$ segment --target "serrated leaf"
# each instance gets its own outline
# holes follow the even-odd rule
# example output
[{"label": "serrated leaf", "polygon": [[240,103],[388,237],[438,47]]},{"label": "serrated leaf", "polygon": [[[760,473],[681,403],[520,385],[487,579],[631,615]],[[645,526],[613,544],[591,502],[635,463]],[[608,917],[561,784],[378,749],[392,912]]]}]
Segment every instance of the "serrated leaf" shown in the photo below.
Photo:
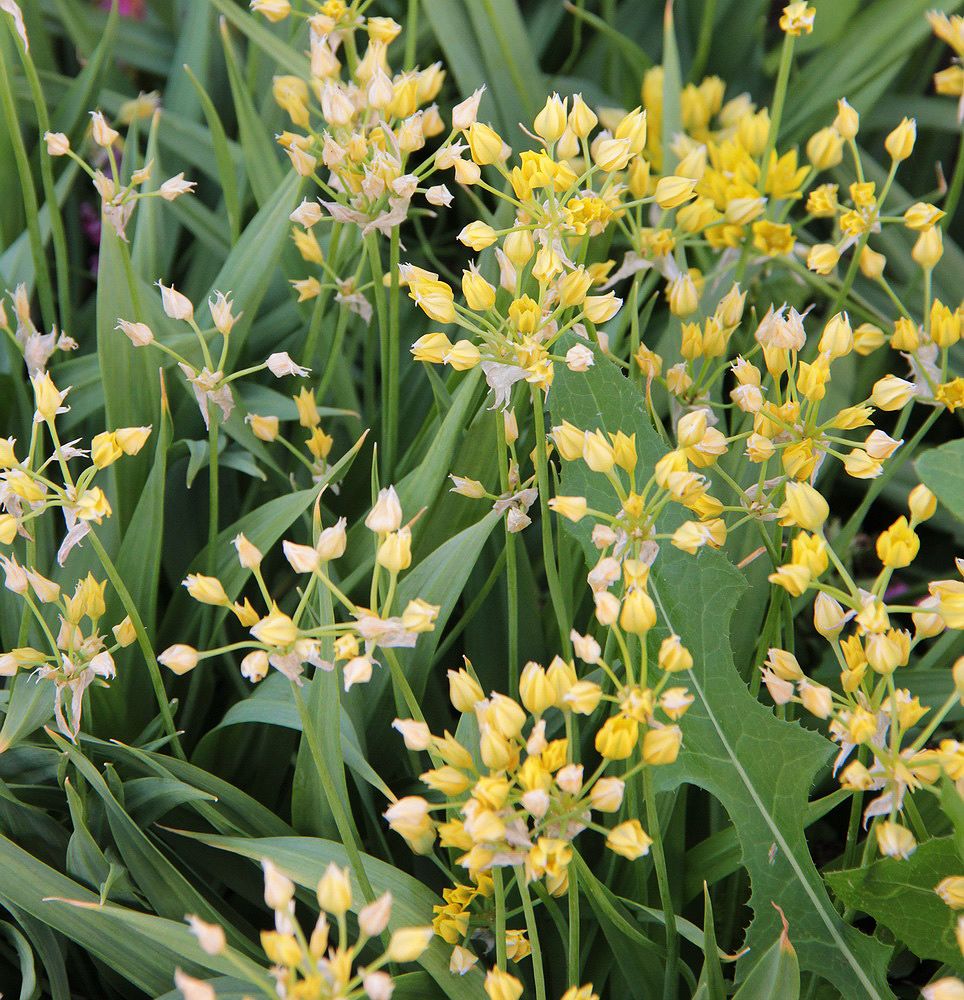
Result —
[{"label": "serrated leaf", "polygon": [[923,842],[908,859],[881,858],[864,867],[828,873],[825,877],[835,894],[848,906],[865,913],[894,933],[897,938],[919,957],[947,963],[959,972],[964,972],[964,963],[955,936],[957,916],[933,890],[944,877],[961,875],[961,858],[952,837],[940,837]]},{"label": "serrated leaf", "polygon": [[[829,980],[848,997],[891,997],[884,974],[889,949],[842,922],[832,905],[808,851],[803,821],[814,776],[826,764],[833,746],[820,735],[781,721],[749,694],[732,661],[729,636],[734,609],[746,586],[743,576],[720,554],[704,550],[697,559],[664,544],[652,571],[652,590],[659,598],[673,629],[694,655],[694,668],[685,678],[697,699],[684,721],[684,752],[666,780],[700,785],[721,801],[736,829],[751,882],[754,918],[747,933],[748,956],[740,962],[743,975],[781,930],[772,902],[778,903],[799,935],[801,965]],[[587,373],[558,372],[550,398],[554,423],[566,419],[580,428],[635,433],[644,481],[665,449],[646,415],[641,392],[600,355]],[[564,463],[561,493],[586,496],[590,506],[605,510],[613,504],[608,483],[579,463]],[[564,524],[587,547],[589,526]],[[650,639],[660,640],[667,631],[660,627]]]}]

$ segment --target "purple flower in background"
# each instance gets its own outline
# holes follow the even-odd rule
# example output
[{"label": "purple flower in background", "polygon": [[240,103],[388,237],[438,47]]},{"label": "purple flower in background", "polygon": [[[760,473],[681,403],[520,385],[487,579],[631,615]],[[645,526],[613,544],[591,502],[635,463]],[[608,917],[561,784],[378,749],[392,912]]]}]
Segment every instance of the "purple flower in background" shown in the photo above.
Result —
[{"label": "purple flower in background", "polygon": [[[145,0],[118,0],[118,6],[119,12],[122,16],[131,17],[138,19],[142,19],[145,14]],[[100,7],[106,10],[110,10],[112,6],[111,0],[101,0]]]}]

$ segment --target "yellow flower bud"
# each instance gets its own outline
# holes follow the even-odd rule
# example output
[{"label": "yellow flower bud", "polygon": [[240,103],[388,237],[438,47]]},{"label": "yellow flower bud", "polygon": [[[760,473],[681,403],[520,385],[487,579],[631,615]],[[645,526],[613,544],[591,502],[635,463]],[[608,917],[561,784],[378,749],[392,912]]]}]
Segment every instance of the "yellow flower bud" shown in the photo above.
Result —
[{"label": "yellow flower bud", "polygon": [[464,668],[457,671],[448,670],[449,690],[450,700],[454,708],[461,713],[467,713],[473,711],[476,704],[484,700],[484,693],[478,682]]},{"label": "yellow flower bud", "polygon": [[876,836],[879,850],[884,856],[906,859],[916,850],[916,840],[910,830],[893,821],[888,820],[880,823],[876,828]]},{"label": "yellow flower bud", "polygon": [[91,458],[95,466],[99,469],[107,468],[122,456],[123,452],[113,432],[103,432],[94,436],[91,440]]},{"label": "yellow flower bud", "polygon": [[549,500],[549,506],[553,511],[566,518],[574,522],[578,522],[585,516],[587,508],[587,502],[585,497],[571,497],[557,496]]},{"label": "yellow flower bud", "polygon": [[424,953],[432,939],[434,932],[432,926],[427,927],[417,927],[403,928],[393,933],[386,953],[389,960],[395,962],[414,962]]},{"label": "yellow flower bud", "polygon": [[656,610],[653,601],[645,591],[640,589],[634,589],[623,600],[619,621],[620,625],[624,630],[642,636],[656,625]]},{"label": "yellow flower bud", "polygon": [[608,813],[615,813],[621,808],[625,789],[625,784],[621,779],[613,777],[597,779],[590,792],[590,801],[592,808],[598,811]]},{"label": "yellow flower bud", "polygon": [[504,141],[492,128],[482,123],[474,122],[466,132],[466,136],[472,158],[477,165],[487,165],[504,161],[503,151]]},{"label": "yellow flower bud", "polygon": [[842,159],[843,138],[835,127],[827,127],[819,130],[809,139],[806,148],[807,156],[816,171],[821,171],[829,169],[839,164]]},{"label": "yellow flower bud", "polygon": [[389,533],[382,542],[377,551],[376,558],[377,562],[391,573],[396,574],[408,568],[411,564],[411,531],[407,528],[402,528],[397,531]]},{"label": "yellow flower bud", "polygon": [[678,207],[694,197],[694,189],[696,185],[696,181],[688,177],[670,175],[660,178],[657,182],[654,197],[656,202],[660,208],[666,210]]},{"label": "yellow flower bud", "polygon": [[491,226],[480,221],[476,221],[464,226],[456,238],[463,244],[478,252],[496,243],[497,235]]},{"label": "yellow flower bud", "polygon": [[810,247],[807,258],[807,265],[808,269],[822,275],[827,275],[831,273],[841,257],[835,245],[820,243]]},{"label": "yellow flower bud", "polygon": [[318,884],[317,891],[318,902],[322,909],[336,916],[342,916],[350,909],[352,900],[352,892],[348,869],[340,869],[335,863],[330,863]]},{"label": "yellow flower bud", "polygon": [[567,123],[568,99],[564,100],[557,93],[553,93],[546,101],[544,106],[534,119],[533,128],[537,135],[550,144],[556,142],[562,135]]},{"label": "yellow flower bud", "polygon": [[837,101],[837,114],[832,125],[844,139],[851,140],[855,138],[859,129],[859,116],[856,110],[844,98]]},{"label": "yellow flower bud", "polygon": [[645,833],[638,820],[633,819],[618,825],[610,830],[606,842],[606,846],[617,854],[630,860],[634,860],[649,853],[649,849],[653,840]]},{"label": "yellow flower bud", "polygon": [[191,597],[202,603],[217,606],[227,606],[230,601],[219,579],[199,574],[189,574],[183,583]]},{"label": "yellow flower bud", "polygon": [[600,755],[608,760],[622,760],[628,758],[632,753],[638,741],[638,723],[633,719],[621,715],[610,717],[597,732],[595,739],[595,748]]},{"label": "yellow flower bud", "polygon": [[885,139],[885,147],[892,160],[900,162],[908,158],[913,151],[916,139],[916,120],[904,117],[901,122]]},{"label": "yellow flower bud", "polygon": [[488,1000],[519,1000],[523,992],[523,985],[520,980],[494,966],[487,974],[484,983],[484,990]]},{"label": "yellow flower bud", "polygon": [[471,342],[465,339],[461,339],[454,344],[444,357],[443,361],[457,371],[469,370],[479,364],[481,357],[479,349]]},{"label": "yellow flower bud", "polygon": [[175,674],[182,675],[195,668],[199,660],[198,651],[192,647],[184,644],[176,644],[169,647],[158,656],[158,662],[167,667]]},{"label": "yellow flower bud", "polygon": [[556,691],[548,679],[545,670],[537,663],[530,661],[525,666],[522,671],[519,682],[519,693],[522,703],[529,712],[535,715],[540,715],[556,703]]},{"label": "yellow flower bud", "polygon": [[654,766],[670,764],[677,759],[682,740],[682,732],[678,726],[670,726],[662,728],[650,728],[644,736],[642,756],[645,763]]},{"label": "yellow flower bud", "polygon": [[468,307],[475,311],[485,311],[492,308],[495,302],[496,292],[495,287],[488,282],[474,269],[463,270],[462,281],[462,290]]},{"label": "yellow flower bud", "polygon": [[899,410],[911,400],[916,392],[914,384],[905,380],[892,375],[887,375],[874,384],[870,400],[878,408],[887,411]]},{"label": "yellow flower bud", "polygon": [[938,227],[934,226],[921,232],[912,249],[911,254],[914,261],[924,270],[932,270],[943,256],[942,230]]},{"label": "yellow flower bud", "polygon": [[502,246],[507,257],[514,267],[521,268],[527,263],[534,253],[534,241],[531,233],[527,230],[517,230],[507,235]]},{"label": "yellow flower bud", "polygon": [[615,316],[622,304],[622,299],[616,298],[615,294],[611,291],[603,295],[587,296],[584,301],[584,310],[586,318],[593,324],[597,325],[607,322]]},{"label": "yellow flower bud", "polygon": [[598,117],[588,106],[584,101],[581,94],[576,94],[573,98],[572,108],[568,117],[568,126],[576,137],[580,139],[587,138],[598,123]]},{"label": "yellow flower bud", "polygon": [[291,618],[273,606],[271,612],[250,629],[251,634],[260,642],[273,647],[286,647],[295,641],[299,634],[298,628]]},{"label": "yellow flower bud", "polygon": [[908,498],[908,504],[913,520],[918,523],[930,519],[936,511],[937,503],[936,497],[930,489],[922,484],[918,484],[911,492]]}]

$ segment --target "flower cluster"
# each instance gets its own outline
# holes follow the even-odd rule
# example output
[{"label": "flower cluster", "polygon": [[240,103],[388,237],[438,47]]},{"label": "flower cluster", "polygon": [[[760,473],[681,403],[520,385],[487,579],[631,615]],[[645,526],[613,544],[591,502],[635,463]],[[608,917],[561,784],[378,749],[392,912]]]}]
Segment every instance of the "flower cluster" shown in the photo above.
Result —
[{"label": "flower cluster", "polygon": [[33,377],[46,371],[48,363],[57,351],[68,352],[76,350],[78,346],[76,340],[53,327],[49,334],[42,334],[35,325],[31,317],[29,297],[26,286],[20,283],[12,293],[8,291],[16,319],[16,328],[11,328],[2,297],[0,300],[0,328],[7,336],[23,358],[28,374]]},{"label": "flower cluster", "polygon": [[[68,156],[90,177],[101,200],[103,217],[113,228],[119,237],[126,241],[126,229],[138,201],[147,198],[158,197],[171,202],[183,195],[191,193],[196,186],[195,182],[185,180],[183,172],[168,179],[153,190],[139,190],[151,179],[153,161],[131,170],[127,180],[123,178],[118,151],[121,147],[120,133],[109,124],[101,111],[90,112],[92,121],[91,137],[98,152],[93,167],[73,149],[66,134],[58,132],[47,132],[44,136],[47,154],[54,157]],[[131,114],[136,114],[138,109],[131,109]]]},{"label": "flower cluster", "polygon": [[[247,979],[264,988],[269,995],[289,1000],[390,1000],[395,986],[391,974],[384,968],[391,963],[404,964],[419,960],[432,938],[431,927],[402,927],[392,931],[381,953],[361,965],[357,960],[387,933],[392,916],[393,900],[389,891],[357,911],[358,935],[351,940],[347,917],[353,906],[353,893],[348,870],[331,863],[318,883],[316,895],[320,913],[309,935],[305,933],[295,911],[295,885],[274,863],[264,860],[264,902],[274,913],[274,930],[261,931],[261,947],[270,966],[268,978],[249,971],[247,965],[237,961]],[[193,915],[186,918],[203,951],[212,956],[233,955],[223,928]],[[186,1000],[214,1000],[216,993],[212,986],[177,969],[174,982]]]},{"label": "flower cluster", "polygon": [[[372,575],[371,608],[359,607],[344,594],[332,579],[332,563],[344,555],[349,540],[345,518],[322,530],[316,505],[315,536],[311,545],[285,540],[282,547],[286,559],[294,573],[308,577],[296,609],[290,615],[282,610],[270,592],[261,571],[263,553],[241,533],[233,541],[240,565],[254,577],[266,610],[261,614],[247,597],[233,602],[218,577],[190,573],[183,583],[189,594],[201,604],[229,609],[251,637],[239,642],[202,652],[182,642],[171,646],[161,653],[157,660],[179,675],[194,669],[201,660],[245,649],[240,667],[242,675],[255,683],[265,678],[271,666],[299,685],[306,664],[330,672],[338,663],[346,689],[371,680],[377,649],[413,648],[419,635],[433,630],[439,608],[417,598],[410,600],[400,614],[392,614],[399,575],[411,564],[411,524],[402,525],[402,510],[394,486],[382,490],[364,522],[376,539],[375,567]],[[310,602],[319,585],[326,587],[350,617],[347,621],[315,625]],[[334,659],[326,659],[322,645],[331,645]]]},{"label": "flower cluster", "polygon": [[[136,348],[154,346],[176,362],[194,393],[205,427],[211,427],[211,405],[218,407],[222,421],[229,418],[236,404],[230,384],[238,379],[267,370],[277,378],[288,376],[306,377],[310,370],[295,364],[285,352],[273,353],[265,362],[230,373],[225,372],[229,357],[231,332],[242,314],[235,314],[231,293],[217,292],[208,303],[213,327],[203,331],[197,323],[193,302],[181,292],[158,281],[164,312],[169,319],[186,323],[196,338],[203,361],[194,363],[158,337],[147,323],[119,319],[117,329],[122,331]],[[214,363],[209,340],[220,335],[221,347],[218,362]],[[251,417],[250,421],[263,421],[267,418]],[[257,423],[255,429],[263,429],[263,423]]]},{"label": "flower cluster", "polygon": [[[925,486],[918,486],[909,494],[909,517],[902,515],[876,538],[876,553],[882,568],[868,590],[857,585],[825,537],[826,502],[811,486],[795,484],[787,500],[793,523],[800,527],[791,541],[792,560],[770,577],[797,596],[809,589],[816,591],[813,615],[814,629],[829,643],[840,667],[839,692],[808,678],[795,655],[783,649],[770,648],[762,676],[770,695],[778,706],[793,702],[827,723],[831,737],[842,746],[835,765],[842,787],[857,793],[880,792],[864,810],[865,821],[882,816],[874,829],[881,854],[907,858],[917,846],[913,831],[900,823],[907,794],[933,786],[943,772],[955,782],[964,778],[964,748],[955,740],[942,740],[937,748],[927,747],[927,741],[964,692],[964,658],[953,666],[955,690],[935,713],[894,681],[919,645],[948,629],[964,629],[964,581],[943,579],[929,584],[929,596],[917,604],[904,604],[890,594],[893,572],[911,565],[920,549],[916,528],[935,513],[937,499]],[[827,571],[831,557],[841,586],[820,579]],[[900,627],[900,618],[909,616],[914,631]],[[915,728],[923,719],[927,723],[919,733]],[[846,762],[857,749],[857,759]]]}]

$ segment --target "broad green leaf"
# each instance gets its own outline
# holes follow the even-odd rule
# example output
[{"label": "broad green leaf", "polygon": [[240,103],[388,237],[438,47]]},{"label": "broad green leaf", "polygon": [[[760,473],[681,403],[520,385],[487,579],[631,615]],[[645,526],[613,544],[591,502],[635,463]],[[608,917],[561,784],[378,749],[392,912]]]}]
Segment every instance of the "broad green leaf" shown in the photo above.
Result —
[{"label": "broad green leaf", "polygon": [[[877,998],[892,996],[883,975],[889,950],[843,922],[833,907],[807,849],[804,820],[810,787],[817,772],[826,764],[833,746],[820,735],[781,721],[749,694],[733,663],[729,638],[733,611],[746,586],[741,574],[720,554],[705,550],[695,558],[664,544],[652,571],[652,588],[671,626],[694,655],[694,669],[684,677],[696,699],[684,722],[684,752],[666,780],[700,785],[721,801],[736,828],[751,883],[754,918],[747,933],[748,954],[740,969],[752,964],[781,929],[772,902],[779,904],[799,936],[801,966],[829,980],[847,996]],[[557,373],[550,399],[554,424],[565,418],[580,428],[635,433],[644,482],[654,463],[665,451],[645,412],[641,391],[621,375],[612,364],[600,356],[587,374]],[[612,506],[612,493],[603,477],[592,474],[583,463],[564,463],[561,493],[587,496],[590,506],[605,510]],[[589,529],[565,524],[587,546]]]},{"label": "broad green leaf", "polygon": [[98,958],[135,986],[152,995],[157,995],[170,987],[175,966],[181,960],[180,953],[171,952],[160,940],[134,932],[118,935],[116,925],[104,917],[98,908],[81,912],[69,904],[57,901],[66,898],[83,901],[96,908],[97,897],[82,886],[41,862],[0,833],[0,901],[9,902],[77,943],[94,957]]},{"label": "broad green leaf", "polygon": [[925,452],[916,461],[916,469],[923,483],[933,491],[941,503],[960,521],[964,521],[964,440],[959,439]]},{"label": "broad green leaf", "polygon": [[[205,740],[214,739],[216,733],[225,728],[236,725],[255,724],[279,726],[301,732],[302,725],[291,691],[290,682],[280,674],[272,674],[256,688],[250,697],[238,702],[227,711],[221,721],[206,734]],[[367,761],[360,745],[358,735],[350,718],[342,712],[341,717],[341,748],[347,765],[361,778],[387,797],[390,793],[386,785]]]},{"label": "broad green leaf", "polygon": [[86,758],[65,741],[53,735],[54,742],[69,756],[71,761],[102,801],[117,849],[138,888],[142,891],[158,914],[173,919],[179,919],[188,913],[194,913],[207,920],[225,923],[229,940],[235,945],[244,943],[239,934],[158,849],[115,797],[101,775]]},{"label": "broad green leaf", "polygon": [[[317,838],[280,838],[246,839],[184,833],[205,844],[246,857],[259,863],[264,859],[271,860],[298,885],[314,892],[327,866],[332,862],[344,868],[349,864],[346,852],[341,844]],[[422,926],[431,922],[433,905],[440,899],[422,883],[389,864],[368,855],[362,855],[362,864],[376,894],[391,891],[393,899],[392,915],[389,925],[390,930],[408,926]],[[453,976],[448,970],[449,952],[440,939],[435,938],[419,962],[447,996],[455,1000],[466,1000],[480,995],[482,976],[475,968],[461,978]],[[365,903],[357,879],[352,873],[353,907],[354,912]]]},{"label": "broad green leaf", "polygon": [[[134,322],[147,322],[156,332],[146,298],[132,267],[128,246],[117,235],[108,221],[102,220],[97,292],[97,349],[108,428],[149,425],[156,422],[159,409],[160,391],[158,375],[159,362],[150,348],[136,349],[117,328],[119,317]],[[112,499],[119,525],[127,526],[148,475],[149,451],[117,463],[113,470],[117,489]]]},{"label": "broad green leaf", "polygon": [[766,952],[753,968],[739,989],[734,995],[734,1000],[770,1000],[778,997],[782,1000],[798,1000],[800,993],[800,982],[799,965],[796,953],[784,928],[779,938]]},{"label": "broad green leaf", "polygon": [[847,906],[865,913],[889,930],[921,959],[932,959],[949,964],[960,973],[964,971],[964,963],[955,936],[957,914],[947,906],[934,890],[943,878],[961,875],[962,860],[952,837],[941,837],[922,842],[908,859],[881,858],[864,867],[829,873],[824,876],[832,890]]},{"label": "broad green leaf", "polygon": [[0,732],[0,753],[4,752],[52,718],[54,706],[54,690],[52,684],[41,682],[37,677],[24,673],[19,673],[10,692],[10,699]]},{"label": "broad green leaf", "polygon": [[529,48],[524,24],[515,0],[450,0],[450,2],[425,4],[423,10],[445,56],[446,64],[455,77],[463,98],[485,83],[491,95],[491,105],[483,101],[483,117],[494,125],[514,148],[522,140],[518,128],[520,122],[528,127],[543,103],[545,90],[537,61]]}]

